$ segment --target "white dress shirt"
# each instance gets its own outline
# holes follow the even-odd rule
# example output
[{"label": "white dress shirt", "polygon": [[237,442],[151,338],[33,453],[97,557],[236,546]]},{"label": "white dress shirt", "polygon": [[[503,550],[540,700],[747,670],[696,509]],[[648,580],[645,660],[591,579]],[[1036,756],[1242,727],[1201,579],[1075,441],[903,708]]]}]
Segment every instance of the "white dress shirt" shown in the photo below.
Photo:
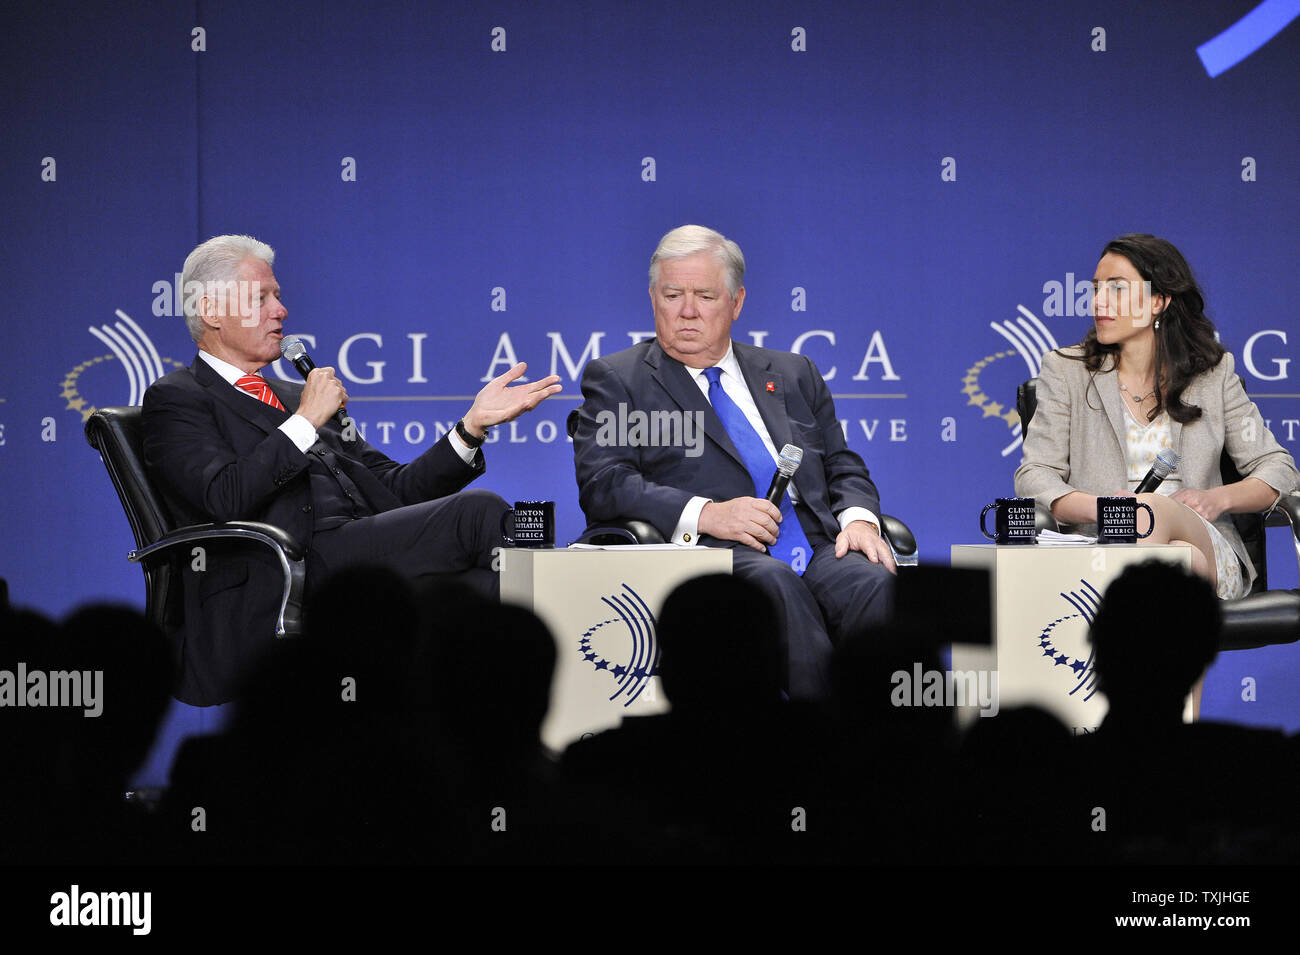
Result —
[{"label": "white dress shirt", "polygon": [[[728,350],[716,366],[721,369],[720,383],[727,396],[738,406],[759,436],[772,459],[774,472],[780,456],[763,421],[734,354],[734,350],[729,341]],[[685,546],[694,546],[698,541],[699,534],[698,527],[699,517],[704,505],[710,502],[709,498],[693,497],[684,508],[671,538],[673,543]],[[864,520],[879,528],[879,522],[875,514],[866,508],[854,506],[845,509],[836,516],[842,530],[854,520]],[[703,369],[687,367],[686,369],[708,401],[709,383]],[[794,502],[800,500],[792,482],[787,490]]]},{"label": "white dress shirt", "polygon": [[[299,414],[293,413],[279,428],[301,452],[306,453],[317,440],[317,431],[307,419]],[[236,382],[247,374],[241,369],[200,349],[198,354],[217,374],[252,400],[261,401],[257,397],[237,386]],[[467,465],[473,465],[478,450],[470,448],[453,429],[449,434],[451,446]]]}]

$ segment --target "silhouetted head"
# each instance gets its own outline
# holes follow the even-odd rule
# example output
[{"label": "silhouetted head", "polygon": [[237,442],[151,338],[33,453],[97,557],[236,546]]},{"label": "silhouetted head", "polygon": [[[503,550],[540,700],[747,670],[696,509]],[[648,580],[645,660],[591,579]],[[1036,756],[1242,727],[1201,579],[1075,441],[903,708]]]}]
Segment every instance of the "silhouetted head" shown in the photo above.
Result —
[{"label": "silhouetted head", "polygon": [[778,701],[783,681],[777,614],[766,594],[754,584],[734,576],[718,574],[700,577],[683,583],[668,596],[659,615],[657,626],[661,650],[660,673],[663,690],[675,709],[725,710],[737,705],[760,705]]},{"label": "silhouetted head", "polygon": [[555,641],[542,620],[524,608],[480,600],[465,591],[447,589],[464,611],[435,623],[428,682],[441,726],[463,745],[492,750],[481,754],[509,761],[526,756],[540,744],[540,727],[547,713],[556,658]]},{"label": "silhouetted head", "polygon": [[1172,564],[1154,560],[1127,567],[1107,588],[1089,634],[1095,650],[1094,665],[1102,692],[1108,697],[1112,711],[1161,711],[1168,715],[1181,712],[1183,698],[1216,656],[1221,620],[1219,601],[1210,585],[1203,578]]}]

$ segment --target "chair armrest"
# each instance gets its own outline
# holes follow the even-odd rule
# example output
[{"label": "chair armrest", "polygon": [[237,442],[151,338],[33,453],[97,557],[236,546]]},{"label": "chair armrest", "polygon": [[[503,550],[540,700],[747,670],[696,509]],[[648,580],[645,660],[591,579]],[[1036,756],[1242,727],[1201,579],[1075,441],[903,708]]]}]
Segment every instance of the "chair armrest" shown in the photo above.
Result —
[{"label": "chair armrest", "polygon": [[588,527],[578,539],[577,543],[600,545],[648,544],[662,544],[666,542],[659,530],[647,521],[636,519],[616,519]]},{"label": "chair armrest", "polygon": [[259,522],[233,521],[222,523],[212,523],[186,526],[169,533],[146,547],[130,551],[127,556],[132,562],[143,563],[169,553],[175,549],[198,541],[211,540],[247,541],[269,547],[279,560],[284,576],[284,585],[275,634],[280,637],[301,633],[302,598],[305,582],[304,552],[300,544],[280,527]]},{"label": "chair armrest", "polygon": [[1284,528],[1287,524],[1291,524],[1291,542],[1296,552],[1296,568],[1300,568],[1300,495],[1290,494],[1283,494],[1264,519],[1264,528]]},{"label": "chair armrest", "polygon": [[1300,639],[1300,596],[1291,591],[1266,591],[1222,603],[1223,622],[1218,645],[1219,650],[1251,649],[1271,645],[1292,643]]},{"label": "chair armrest", "polygon": [[128,552],[128,559],[139,562],[184,543],[205,539],[245,539],[260,542],[284,554],[288,560],[301,560],[304,555],[301,545],[283,529],[266,523],[247,521],[233,521],[222,523],[209,523],[185,526],[167,534],[146,547]]},{"label": "chair armrest", "polygon": [[[1294,591],[1267,590],[1222,603],[1223,623],[1219,644],[1219,650],[1249,649],[1270,645],[1290,643],[1300,639],[1300,594]],[[1300,567],[1300,497],[1288,494],[1281,497],[1276,505],[1263,515],[1265,527],[1289,527]]]},{"label": "chair armrest", "polygon": [[917,543],[913,534],[905,523],[892,515],[880,514],[881,534],[890,546],[898,566],[915,566],[919,563]]},{"label": "chair armrest", "polygon": [[[619,519],[588,527],[578,539],[577,543],[598,544],[665,544],[665,538],[654,526],[645,521],[636,519]],[[890,545],[895,557],[896,563],[902,566],[912,566],[918,563],[917,544],[914,536],[906,524],[894,516],[882,514],[880,518],[882,535]]]},{"label": "chair armrest", "polygon": [[1049,530],[1055,532],[1062,532],[1061,527],[1052,513],[1050,505],[1040,500],[1035,500],[1035,519],[1036,531]]},{"label": "chair armrest", "polygon": [[1265,526],[1290,526],[1296,539],[1300,542],[1300,496],[1288,494],[1282,496],[1273,508],[1266,512]]},{"label": "chair armrest", "polygon": [[1277,503],[1265,516],[1265,527],[1280,526],[1290,526],[1292,542],[1296,554],[1297,568],[1300,569],[1300,495],[1292,494],[1284,494]]}]

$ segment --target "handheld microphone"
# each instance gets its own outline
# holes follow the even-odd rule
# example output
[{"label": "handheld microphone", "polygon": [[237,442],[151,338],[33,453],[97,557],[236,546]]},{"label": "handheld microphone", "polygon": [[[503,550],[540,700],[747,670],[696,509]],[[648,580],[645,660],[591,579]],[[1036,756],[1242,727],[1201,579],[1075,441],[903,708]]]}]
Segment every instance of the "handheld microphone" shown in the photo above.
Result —
[{"label": "handheld microphone", "polygon": [[1135,494],[1154,492],[1170,474],[1177,470],[1180,462],[1180,455],[1171,449],[1162,449],[1157,455],[1152,467],[1136,488]]},{"label": "handheld microphone", "polygon": [[802,449],[791,444],[785,444],[781,451],[776,470],[765,498],[779,508],[785,496],[790,480],[801,464],[803,453]]},{"label": "handheld microphone", "polygon": [[[306,348],[301,339],[295,336],[291,336],[281,339],[280,348],[283,356],[290,361],[304,379],[317,367],[308,354]],[[346,429],[349,418],[341,407],[332,418],[342,429]]]}]

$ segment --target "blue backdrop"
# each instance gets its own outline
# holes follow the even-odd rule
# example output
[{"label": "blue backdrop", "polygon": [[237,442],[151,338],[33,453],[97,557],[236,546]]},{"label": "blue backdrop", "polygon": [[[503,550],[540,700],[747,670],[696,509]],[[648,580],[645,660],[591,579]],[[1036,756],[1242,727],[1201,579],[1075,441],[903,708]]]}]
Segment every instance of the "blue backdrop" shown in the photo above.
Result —
[{"label": "blue backdrop", "polygon": [[[685,221],[711,225],[740,242],[750,264],[739,336],[811,355],[830,383],[851,445],[867,459],[887,510],[911,523],[925,559],[946,563],[950,543],[975,541],[979,506],[1009,490],[1019,451],[1013,392],[1046,347],[1078,341],[1089,322],[1075,307],[1074,282],[1090,278],[1103,243],[1122,231],[1152,231],[1177,243],[1198,272],[1223,339],[1279,440],[1294,453],[1300,443],[1294,291],[1300,146],[1297,2],[1272,0],[1201,57],[1196,50],[1250,15],[1255,2],[880,3],[484,2],[240,2],[190,4],[29,3],[9,17],[3,51],[3,236],[9,306],[0,358],[0,479],[5,545],[0,567],[16,601],[57,615],[90,598],[144,602],[140,571],[125,560],[131,533],[103,469],[80,432],[92,407],[127,403],[154,376],[194,356],[172,289],[186,252],[212,234],[247,231],[274,245],[290,331],[314,337],[316,361],[339,367],[368,440],[406,461],[459,417],[482,382],[522,358],[535,376],[560,373],[566,390],[493,440],[485,485],[512,499],[556,499],[562,539],[582,529],[565,422],[585,360],[623,348],[652,329],[645,267],[658,236]],[[1227,655],[1210,674],[1207,716],[1300,730],[1299,646]],[[1276,586],[1296,586],[1295,559],[1276,541],[1270,568]],[[1240,700],[1245,676],[1258,681],[1256,702]]]}]

